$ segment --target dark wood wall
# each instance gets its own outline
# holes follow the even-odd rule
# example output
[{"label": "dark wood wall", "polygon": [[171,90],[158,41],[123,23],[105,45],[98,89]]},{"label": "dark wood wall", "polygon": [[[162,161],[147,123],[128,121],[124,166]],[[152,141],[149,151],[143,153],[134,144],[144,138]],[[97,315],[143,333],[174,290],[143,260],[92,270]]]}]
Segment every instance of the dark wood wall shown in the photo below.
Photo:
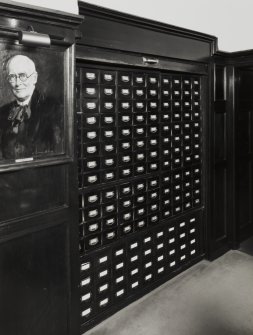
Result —
[{"label": "dark wood wall", "polygon": [[[8,335],[21,334],[19,335],[36,334],[69,335],[79,334],[79,273],[76,182],[76,169],[74,163],[73,98],[74,58],[75,30],[81,21],[79,16],[62,14],[5,1],[0,3],[0,42],[1,76],[4,70],[2,66],[12,54],[23,54],[44,62],[43,56],[52,54],[63,63],[58,64],[63,69],[64,93],[62,91],[61,111],[64,121],[63,135],[64,139],[64,148],[62,152],[20,161],[6,158],[1,156],[0,167],[0,325],[0,333]],[[19,31],[33,28],[36,32],[51,35],[52,47],[32,46],[18,44]],[[43,69],[46,73],[50,67],[56,68],[56,64],[44,64],[44,68],[39,71],[39,80],[42,88],[47,89],[48,81],[41,82],[43,75]],[[5,79],[2,75],[1,88],[1,108],[8,95],[5,86]],[[55,78],[52,70],[48,79]]]}]

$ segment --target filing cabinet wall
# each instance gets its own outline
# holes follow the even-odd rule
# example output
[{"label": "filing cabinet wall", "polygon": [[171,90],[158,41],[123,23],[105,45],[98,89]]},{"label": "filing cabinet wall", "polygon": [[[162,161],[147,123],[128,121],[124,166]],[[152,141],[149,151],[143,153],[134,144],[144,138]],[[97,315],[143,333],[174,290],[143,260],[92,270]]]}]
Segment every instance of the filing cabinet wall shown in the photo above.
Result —
[{"label": "filing cabinet wall", "polygon": [[80,13],[86,17],[81,26],[82,37],[77,43],[76,56],[76,143],[78,178],[80,263],[80,306],[81,332],[85,331],[124,306],[135,300],[203,258],[208,251],[207,244],[208,197],[207,186],[209,159],[208,123],[209,113],[209,94],[211,66],[211,57],[216,49],[216,38],[206,35],[131,16],[80,2]]}]

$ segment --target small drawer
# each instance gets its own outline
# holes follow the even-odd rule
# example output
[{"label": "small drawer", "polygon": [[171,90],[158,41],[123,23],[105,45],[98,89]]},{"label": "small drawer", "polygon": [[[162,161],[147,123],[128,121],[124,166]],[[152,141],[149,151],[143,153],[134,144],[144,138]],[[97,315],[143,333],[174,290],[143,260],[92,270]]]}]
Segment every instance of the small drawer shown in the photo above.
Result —
[{"label": "small drawer", "polygon": [[114,127],[110,127],[106,128],[101,128],[101,137],[102,139],[107,141],[112,140],[113,142],[116,138],[116,128]]},{"label": "small drawer", "polygon": [[145,138],[138,138],[140,139],[135,139],[133,143],[134,145],[134,150],[140,151],[141,150],[145,150],[147,145],[147,139]]},{"label": "small drawer", "polygon": [[173,185],[173,191],[176,192],[181,192],[182,190],[182,186],[180,182]]},{"label": "small drawer", "polygon": [[157,124],[159,121],[159,114],[155,112],[151,112],[147,114],[147,120],[148,124],[152,125],[153,124]]},{"label": "small drawer", "polygon": [[101,231],[101,220],[93,220],[95,221],[86,222],[84,225],[85,234],[86,236],[97,233]]},{"label": "small drawer", "polygon": [[179,99],[176,101],[180,101],[181,95],[181,88],[179,87],[174,87],[174,89],[172,89],[172,98],[175,99]]},{"label": "small drawer", "polygon": [[148,142],[147,145],[148,143],[148,148],[151,150],[153,150],[153,148],[159,148],[159,137],[150,137],[152,138],[148,138]]},{"label": "small drawer", "polygon": [[182,159],[180,157],[176,157],[172,159],[172,167],[173,169],[177,169],[181,167],[182,163]]},{"label": "small drawer", "polygon": [[188,120],[190,120],[191,116],[191,113],[189,111],[191,110],[192,104],[191,106],[191,101],[185,100],[183,100],[183,109],[188,111],[189,112],[184,112],[183,115],[183,119]]},{"label": "small drawer", "polygon": [[157,100],[150,100],[149,102],[148,100],[147,108],[149,112],[158,112],[159,108],[159,101]]},{"label": "small drawer", "polygon": [[145,100],[137,100],[133,102],[133,108],[134,112],[138,113],[139,112],[146,112],[147,108],[147,104]]},{"label": "small drawer", "polygon": [[100,192],[98,191],[94,191],[84,194],[83,199],[84,199],[84,203],[82,207],[87,206],[95,205],[99,204],[101,199]]},{"label": "small drawer", "polygon": [[128,210],[126,211],[120,212],[119,215],[119,224],[122,224],[131,222],[133,219],[133,215],[132,210]]},{"label": "small drawer", "polygon": [[116,187],[109,187],[111,188],[107,188],[101,191],[102,201],[103,203],[112,202],[110,201],[115,201],[117,198],[117,192]]},{"label": "small drawer", "polygon": [[118,114],[118,121],[120,126],[131,126],[132,124],[132,114],[130,113],[123,112]]},{"label": "small drawer", "polygon": [[181,87],[181,83],[182,83],[181,77],[177,76],[173,76],[175,77],[172,77],[172,88],[177,88],[177,89]]},{"label": "small drawer", "polygon": [[128,235],[132,233],[133,233],[134,229],[134,225],[132,221],[131,223],[121,225],[119,228],[119,233],[121,237]]},{"label": "small drawer", "polygon": [[128,86],[124,87],[126,86],[119,86],[118,89],[118,98],[124,100],[131,99],[133,94],[132,93],[132,88]]},{"label": "small drawer", "polygon": [[172,106],[170,101],[168,100],[166,100],[162,99],[161,105],[161,109],[162,113],[167,113],[171,111],[171,106]]},{"label": "small drawer", "polygon": [[136,113],[133,115],[134,119],[134,125],[145,125],[147,120],[147,115],[144,113]]},{"label": "small drawer", "polygon": [[162,157],[163,158],[167,160],[170,159],[171,155],[171,150],[170,152],[169,146],[165,145],[162,147],[161,153]]},{"label": "small drawer", "polygon": [[161,177],[161,185],[165,185],[167,188],[169,184],[170,186],[171,180],[171,174],[169,173],[163,173]]},{"label": "small drawer", "polygon": [[99,111],[99,103],[97,99],[89,99],[85,98],[82,103],[82,108],[85,114],[86,113],[98,113]]},{"label": "small drawer", "polygon": [[167,206],[169,207],[163,209],[161,212],[162,216],[162,219],[165,219],[171,216],[172,215],[172,211],[170,206]]},{"label": "small drawer", "polygon": [[190,102],[191,96],[191,92],[190,88],[184,87],[182,92],[183,98],[184,99],[188,99]]},{"label": "small drawer", "polygon": [[199,188],[197,188],[193,190],[192,193],[194,199],[202,197],[201,196],[201,189]]},{"label": "small drawer", "polygon": [[130,183],[124,183],[126,184],[121,184],[119,187],[119,194],[120,198],[121,198],[132,195],[132,184]]},{"label": "small drawer", "polygon": [[126,127],[119,127],[119,131],[118,129],[119,134],[119,138],[122,139],[131,139],[132,137],[132,127],[130,126]]},{"label": "small drawer", "polygon": [[132,73],[128,72],[119,72],[118,75],[118,81],[119,85],[128,86],[130,86],[132,83]]},{"label": "small drawer", "polygon": [[200,102],[198,101],[194,101],[192,102],[193,106],[193,109],[197,111],[201,110],[200,109]]},{"label": "small drawer", "polygon": [[171,197],[169,196],[164,196],[163,198],[162,196],[161,205],[162,203],[162,208],[166,208],[170,206],[171,206]]},{"label": "small drawer", "polygon": [[148,185],[148,190],[152,190],[158,188],[159,186],[159,177],[151,177],[153,178],[149,178],[148,180],[147,187]]},{"label": "small drawer", "polygon": [[104,231],[102,234],[102,243],[103,245],[111,243],[115,241],[116,239],[117,241],[117,229],[111,229],[107,231]]},{"label": "small drawer", "polygon": [[116,124],[116,118],[115,114],[107,113],[109,114],[102,114],[101,117],[101,126],[104,127],[114,127]]},{"label": "small drawer", "polygon": [[143,126],[134,126],[133,129],[133,136],[136,138],[141,138],[146,136],[146,127],[145,125]]},{"label": "small drawer", "polygon": [[117,179],[117,170],[115,169],[107,169],[109,170],[105,170],[101,172],[101,182],[106,182],[113,181]]},{"label": "small drawer", "polygon": [[95,220],[93,219],[98,219],[101,215],[101,209],[99,205],[96,206],[90,207],[89,207],[84,210],[84,220],[86,221]]},{"label": "small drawer", "polygon": [[172,81],[170,76],[166,75],[162,75],[161,81],[162,85],[162,87],[170,87],[171,85],[171,81]]},{"label": "small drawer", "polygon": [[134,73],[133,76],[133,85],[135,86],[139,86],[143,88],[146,86],[146,78],[145,74],[141,73]]},{"label": "small drawer", "polygon": [[132,101],[128,100],[129,101],[125,100],[121,100],[118,102],[118,106],[119,112],[132,112]]},{"label": "small drawer", "polygon": [[97,248],[101,245],[101,234],[94,234],[92,235],[91,235],[85,238],[84,247],[85,245],[85,250],[89,251],[90,250]]},{"label": "small drawer", "polygon": [[103,155],[114,154],[116,153],[117,147],[117,142],[112,140],[113,141],[108,140],[110,141],[105,141],[102,143],[101,144],[101,150]]},{"label": "small drawer", "polygon": [[199,197],[197,197],[193,199],[193,206],[196,207],[200,206],[201,204],[201,198]]},{"label": "small drawer", "polygon": [[184,134],[188,133],[189,135],[191,132],[191,123],[189,122],[184,122],[183,125],[183,130]]},{"label": "small drawer", "polygon": [[112,215],[110,216],[109,216],[102,218],[102,226],[103,230],[106,229],[107,229],[117,226],[117,215]]},{"label": "small drawer", "polygon": [[83,115],[83,126],[86,128],[98,129],[100,124],[100,116],[99,114],[95,114],[91,115],[90,114],[86,115]]},{"label": "small drawer", "polygon": [[97,170],[101,169],[100,168],[100,158],[98,157],[93,157],[95,158],[84,159],[83,162],[83,171],[86,172],[91,172]]},{"label": "small drawer", "polygon": [[172,114],[172,121],[175,122],[180,122],[181,120],[181,112],[177,111],[173,111]]},{"label": "small drawer", "polygon": [[177,170],[179,171],[173,171],[172,177],[172,181],[174,184],[179,183],[181,182],[182,178],[182,174],[181,170]]},{"label": "small drawer", "polygon": [[83,183],[84,187],[86,187],[100,183],[100,177],[99,172],[95,172],[93,173],[88,173],[83,175]]},{"label": "small drawer", "polygon": [[102,207],[102,215],[105,216],[112,215],[116,213],[117,211],[117,202],[111,202],[104,204]]},{"label": "small drawer", "polygon": [[164,159],[162,162],[161,167],[163,171],[166,171],[170,169],[171,167],[171,163],[170,159]]},{"label": "small drawer", "polygon": [[92,69],[88,69],[84,68],[82,71],[82,81],[86,83],[98,83],[99,79],[99,74],[98,70]]},{"label": "small drawer", "polygon": [[134,210],[134,219],[137,220],[138,220],[145,217],[147,214],[147,210],[146,206],[138,206],[140,207],[136,207]]},{"label": "small drawer", "polygon": [[153,150],[149,150],[148,153],[147,161],[155,161],[159,160],[159,150],[157,149]]},{"label": "small drawer", "polygon": [[105,70],[106,71],[101,71],[101,84],[106,85],[110,84],[114,84],[115,82],[116,74],[117,73],[113,71],[109,71]]},{"label": "small drawer", "polygon": [[153,126],[148,126],[148,130],[147,128],[148,132],[147,135],[150,136],[155,136],[159,135],[159,126],[155,125],[151,125]]},{"label": "small drawer", "polygon": [[147,192],[147,199],[148,203],[155,202],[159,200],[159,189],[155,189],[157,190],[152,190]]},{"label": "small drawer", "polygon": [[159,223],[159,213],[154,213],[156,214],[152,214],[148,216],[148,225],[155,225]]},{"label": "small drawer", "polygon": [[108,154],[108,156],[101,158],[101,165],[103,169],[114,168],[117,166],[117,156],[115,155],[109,156]]},{"label": "small drawer", "polygon": [[169,87],[163,87],[162,90],[161,95],[162,93],[162,98],[165,98],[170,99],[171,97],[171,91]]},{"label": "small drawer", "polygon": [[198,111],[194,111],[193,110],[192,115],[193,120],[199,121],[201,118],[201,116],[200,111],[196,110]]},{"label": "small drawer", "polygon": [[144,150],[142,151],[138,151],[134,152],[134,162],[137,163],[142,163],[146,161],[146,151]]},{"label": "small drawer", "polygon": [[134,206],[137,207],[145,204],[147,200],[147,196],[145,192],[144,192],[140,194],[136,194],[134,197]]},{"label": "small drawer", "polygon": [[177,193],[173,195],[173,203],[175,207],[177,204],[181,204],[183,200],[181,193]]},{"label": "small drawer", "polygon": [[129,167],[119,167],[119,178],[122,179],[131,177],[133,174],[133,167],[131,166],[127,166]]},{"label": "small drawer", "polygon": [[125,153],[126,152],[130,152],[132,149],[132,139],[130,138],[126,139],[123,139],[119,140],[119,152]]},{"label": "small drawer", "polygon": [[105,85],[106,86],[101,86],[100,89],[100,97],[103,99],[115,99],[116,93],[115,86]]},{"label": "small drawer", "polygon": [[149,203],[148,206],[148,214],[151,214],[155,212],[159,211],[160,208],[159,203],[160,202],[151,202],[153,203]]},{"label": "small drawer", "polygon": [[159,162],[150,162],[148,163],[147,164],[147,168],[148,172],[152,173],[153,172],[157,172],[159,169]]},{"label": "small drawer", "polygon": [[105,100],[101,100],[100,105],[101,111],[102,113],[115,112],[116,105],[116,101],[113,99],[107,99]]},{"label": "small drawer", "polygon": [[129,153],[121,154],[119,156],[119,165],[122,166],[128,166],[133,164],[132,154],[130,151]]},{"label": "small drawer", "polygon": [[147,226],[147,218],[144,217],[144,218],[139,219],[134,222],[135,231],[139,231],[145,229]]},{"label": "small drawer", "polygon": [[147,84],[150,88],[151,86],[154,87],[158,87],[159,83],[159,76],[155,74],[151,74],[147,75]]},{"label": "small drawer", "polygon": [[161,116],[161,121],[162,123],[166,123],[170,122],[171,118],[171,113],[169,112],[165,112],[167,113],[163,113]]},{"label": "small drawer", "polygon": [[145,99],[146,97],[146,88],[144,87],[136,87],[135,89],[134,87],[133,94],[134,99],[138,100],[141,99]]},{"label": "small drawer", "polygon": [[185,202],[184,201],[183,208],[184,210],[188,210],[192,208],[192,201],[190,200]]},{"label": "small drawer", "polygon": [[144,179],[140,179],[142,180],[135,181],[133,187],[134,185],[134,194],[143,194],[143,192],[146,192],[146,180]]},{"label": "small drawer", "polygon": [[134,168],[134,174],[135,176],[139,176],[145,174],[146,174],[147,170],[146,168],[146,164],[145,161],[142,165],[142,163],[135,164],[133,170]]},{"label": "small drawer", "polygon": [[173,214],[176,215],[182,212],[182,206],[181,205],[177,205],[173,207]]},{"label": "small drawer", "polygon": [[128,210],[132,208],[133,206],[133,200],[132,196],[128,197],[125,197],[121,199],[119,199],[119,209],[120,211],[124,210]]},{"label": "small drawer", "polygon": [[181,133],[181,128],[182,130],[181,125],[180,123],[173,123],[172,126],[172,132],[173,136],[180,135]]},{"label": "small drawer", "polygon": [[183,194],[183,201],[186,202],[190,201],[192,196],[191,192],[189,189],[187,192],[186,190]]},{"label": "small drawer", "polygon": [[192,187],[192,181],[190,180],[184,180],[183,182],[183,186],[182,184],[184,190],[186,191],[191,189]]},{"label": "small drawer", "polygon": [[159,92],[157,88],[149,87],[147,90],[147,95],[148,99],[157,99],[159,95]]}]

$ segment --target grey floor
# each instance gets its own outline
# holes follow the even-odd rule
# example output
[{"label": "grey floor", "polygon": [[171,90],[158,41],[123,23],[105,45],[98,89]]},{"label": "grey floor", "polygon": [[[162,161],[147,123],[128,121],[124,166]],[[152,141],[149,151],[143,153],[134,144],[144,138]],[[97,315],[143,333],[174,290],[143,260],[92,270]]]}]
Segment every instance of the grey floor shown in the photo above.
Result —
[{"label": "grey floor", "polygon": [[231,251],[213,262],[202,261],[141,299],[128,306],[85,334],[86,335],[205,335],[253,335],[253,256],[241,251]]}]

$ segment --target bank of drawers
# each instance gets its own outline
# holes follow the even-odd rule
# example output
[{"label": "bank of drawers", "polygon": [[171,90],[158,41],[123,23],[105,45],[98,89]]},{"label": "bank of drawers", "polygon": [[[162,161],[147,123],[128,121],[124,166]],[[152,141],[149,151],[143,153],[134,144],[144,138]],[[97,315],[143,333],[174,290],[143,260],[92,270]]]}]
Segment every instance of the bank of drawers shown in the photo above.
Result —
[{"label": "bank of drawers", "polygon": [[80,240],[80,248],[81,252],[87,252],[113,242],[128,235],[158,224],[162,220],[167,219],[190,209],[200,206],[201,202],[201,168],[198,164],[189,168],[179,170],[175,170],[172,174],[166,172],[152,177],[134,179],[130,182],[121,183],[113,186],[104,187],[100,190],[92,190],[88,192],[80,192],[79,199],[79,218]]},{"label": "bank of drawers", "polygon": [[171,220],[170,224],[161,224],[156,227],[150,227],[147,231],[139,232],[136,236],[127,238],[123,241],[107,247],[101,251],[93,253],[92,257],[87,256],[81,257],[81,313],[82,323],[85,324],[88,320],[121,301],[138,292],[163,277],[169,276],[198,257],[201,253],[202,248],[200,242],[202,233],[201,220],[201,212],[178,220]]},{"label": "bank of drawers", "polygon": [[158,72],[125,71],[106,69],[83,68],[78,70],[77,75],[78,98],[77,103],[78,151],[79,188],[85,188],[105,183],[131,178],[162,171],[170,171],[201,162],[201,135],[200,78],[180,75],[170,75]]}]

